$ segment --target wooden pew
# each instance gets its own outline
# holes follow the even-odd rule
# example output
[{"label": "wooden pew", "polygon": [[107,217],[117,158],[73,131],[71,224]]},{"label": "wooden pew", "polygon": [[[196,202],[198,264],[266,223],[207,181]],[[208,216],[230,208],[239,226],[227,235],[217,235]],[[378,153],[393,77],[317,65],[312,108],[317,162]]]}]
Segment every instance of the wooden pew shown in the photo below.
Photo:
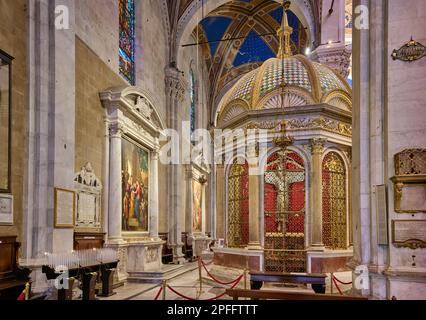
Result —
[{"label": "wooden pew", "polygon": [[[31,284],[29,275],[32,271],[28,269],[19,267],[18,262],[19,249],[20,245],[16,240],[16,236],[11,237],[0,237],[0,300],[16,300],[25,288],[27,283]],[[30,290],[29,294],[31,294],[31,285]]]},{"label": "wooden pew", "polygon": [[290,273],[268,272],[258,272],[252,271],[251,273],[250,271],[251,287],[252,290],[260,290],[262,287],[264,282],[289,283],[294,284],[311,284],[313,289],[315,293],[325,294],[326,288],[326,283],[325,283],[327,276],[326,274],[318,274],[296,273]]},{"label": "wooden pew", "polygon": [[364,300],[364,301],[369,299],[362,297],[349,296],[335,295],[317,294],[311,293],[304,293],[286,292],[280,291],[258,290],[251,290],[231,289],[226,290],[226,294],[236,300],[240,298],[249,298],[253,300],[288,300],[292,301],[301,300]]}]

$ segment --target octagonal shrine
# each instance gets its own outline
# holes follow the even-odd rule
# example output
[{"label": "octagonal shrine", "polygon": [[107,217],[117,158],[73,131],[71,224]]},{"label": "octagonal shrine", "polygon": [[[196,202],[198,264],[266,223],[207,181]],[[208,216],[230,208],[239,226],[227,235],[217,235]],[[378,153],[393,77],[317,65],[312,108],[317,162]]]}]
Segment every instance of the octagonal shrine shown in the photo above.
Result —
[{"label": "octagonal shrine", "polygon": [[[221,129],[262,129],[267,130],[267,153],[263,156],[255,151],[244,156],[236,156],[217,168],[218,180],[224,180],[224,195],[219,192],[217,202],[224,205],[218,209],[218,220],[222,221],[225,237],[224,248],[215,248],[215,272],[224,275],[229,272],[229,268],[285,272],[331,272],[345,270],[346,264],[352,256],[351,211],[349,198],[352,136],[352,91],[346,80],[328,66],[312,61],[301,55],[291,55],[290,37],[293,30],[288,24],[287,11],[279,30],[280,48],[277,57],[266,61],[258,68],[241,77],[222,98],[216,112],[216,126]],[[258,166],[262,174],[250,174],[251,166]]]}]

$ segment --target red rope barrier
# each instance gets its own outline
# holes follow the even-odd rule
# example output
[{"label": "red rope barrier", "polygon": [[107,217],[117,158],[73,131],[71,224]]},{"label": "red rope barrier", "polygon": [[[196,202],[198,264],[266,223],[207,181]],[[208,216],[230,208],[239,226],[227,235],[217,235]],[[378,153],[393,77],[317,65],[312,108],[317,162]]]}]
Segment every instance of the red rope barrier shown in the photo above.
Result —
[{"label": "red rope barrier", "polygon": [[204,264],[207,266],[211,265],[214,261],[215,260],[212,260],[206,263],[207,262],[204,262],[201,258],[201,260],[203,263]]},{"label": "red rope barrier", "polygon": [[344,282],[343,282],[336,277],[334,275],[334,279],[339,283],[343,285],[349,285],[353,284],[352,280],[351,282],[346,282],[348,283]]},{"label": "red rope barrier", "polygon": [[333,282],[335,285],[341,296],[342,294],[343,296],[343,293],[339,287],[335,278],[333,276]]},{"label": "red rope barrier", "polygon": [[230,282],[223,282],[215,278],[208,270],[206,266],[202,260],[200,260],[203,266],[209,277],[213,279],[216,282],[223,285],[229,285],[233,284],[237,281],[241,279],[243,276],[243,275],[236,279]]},{"label": "red rope barrier", "polygon": [[[242,275],[236,280],[239,280],[235,282],[235,284],[229,289],[234,289],[241,281],[243,277],[243,275]],[[226,295],[226,292],[216,297],[209,299],[206,300],[209,301],[210,301],[219,299]]]},{"label": "red rope barrier", "polygon": [[163,287],[161,287],[154,300],[158,300],[158,299],[160,296],[163,290]]},{"label": "red rope barrier", "polygon": [[171,290],[174,293],[182,298],[186,300],[197,300],[192,298],[191,298],[182,294],[178,292],[174,289],[168,285],[167,284],[167,288]]},{"label": "red rope barrier", "polygon": [[[180,297],[186,300],[190,300],[193,301],[198,300],[189,297],[185,295],[180,293],[168,285],[167,284],[167,288]],[[226,292],[222,294],[212,298],[206,299],[199,299],[202,301],[210,301],[219,299],[226,295]],[[235,282],[231,288],[229,289],[234,289],[240,282],[243,277],[243,275],[241,275]]]}]

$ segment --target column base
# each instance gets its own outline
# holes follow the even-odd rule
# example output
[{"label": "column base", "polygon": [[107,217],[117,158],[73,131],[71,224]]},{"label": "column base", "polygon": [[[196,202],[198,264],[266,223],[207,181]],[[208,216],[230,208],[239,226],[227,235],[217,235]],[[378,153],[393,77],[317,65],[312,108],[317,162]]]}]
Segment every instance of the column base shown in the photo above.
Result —
[{"label": "column base", "polygon": [[183,245],[179,244],[180,245],[169,245],[169,247],[173,249],[173,264],[179,264],[177,265],[184,264],[187,262],[183,253],[182,254],[182,249]]},{"label": "column base", "polygon": [[248,250],[261,250],[263,249],[260,243],[256,242],[252,242],[248,244],[247,249]]},{"label": "column base", "polygon": [[127,270],[128,252],[127,243],[122,239],[117,238],[113,239],[109,239],[105,247],[113,249],[117,252],[117,256],[119,260],[116,271],[114,277],[114,287],[119,286],[123,284],[127,281],[128,275]]},{"label": "column base", "polygon": [[322,252],[326,251],[326,247],[322,244],[314,244],[310,246],[307,250],[307,251]]}]

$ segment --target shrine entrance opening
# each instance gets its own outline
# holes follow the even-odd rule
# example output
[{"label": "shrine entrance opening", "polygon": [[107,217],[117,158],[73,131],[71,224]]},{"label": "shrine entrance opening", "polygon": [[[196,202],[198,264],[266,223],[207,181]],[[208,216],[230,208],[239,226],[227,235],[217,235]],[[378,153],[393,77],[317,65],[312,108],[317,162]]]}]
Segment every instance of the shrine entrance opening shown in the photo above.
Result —
[{"label": "shrine entrance opening", "polygon": [[264,219],[265,223],[264,234],[264,270],[267,272],[306,272],[305,222],[305,179],[306,175],[304,162],[301,156],[294,152],[288,150],[282,151],[276,152],[269,156],[265,172],[264,183]]}]

